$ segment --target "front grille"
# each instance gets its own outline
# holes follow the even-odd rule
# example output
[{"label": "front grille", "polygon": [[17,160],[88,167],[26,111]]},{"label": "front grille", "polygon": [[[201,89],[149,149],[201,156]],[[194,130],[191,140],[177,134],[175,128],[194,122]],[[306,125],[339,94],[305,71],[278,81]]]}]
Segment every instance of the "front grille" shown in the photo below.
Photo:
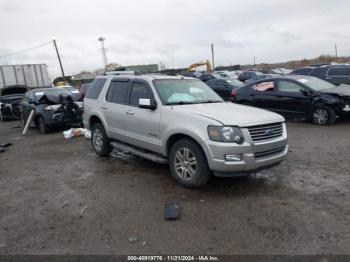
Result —
[{"label": "front grille", "polygon": [[248,127],[248,130],[251,138],[253,142],[259,142],[267,140],[269,140],[280,137],[283,135],[283,127],[282,123],[272,123],[274,124],[269,124],[254,126]]},{"label": "front grille", "polygon": [[254,155],[256,159],[268,157],[282,153],[285,149],[285,147],[281,147],[283,148],[279,148],[271,150],[259,152],[254,154]]}]

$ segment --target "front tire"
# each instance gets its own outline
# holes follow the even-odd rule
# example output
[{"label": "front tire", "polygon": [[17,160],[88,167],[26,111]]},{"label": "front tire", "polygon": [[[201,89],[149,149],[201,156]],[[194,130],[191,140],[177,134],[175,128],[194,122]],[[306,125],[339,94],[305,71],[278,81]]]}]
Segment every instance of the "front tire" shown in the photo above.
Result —
[{"label": "front tire", "polygon": [[49,128],[47,126],[45,122],[45,120],[43,116],[39,116],[37,120],[39,131],[43,134],[45,134],[49,132]]},{"label": "front tire", "polygon": [[202,149],[198,144],[193,141],[189,139],[181,139],[174,144],[171,149],[169,158],[170,166],[170,170],[173,177],[177,183],[185,187],[200,187],[206,184],[209,180],[211,176],[211,172],[208,166],[207,160],[205,155]]},{"label": "front tire", "polygon": [[113,149],[111,145],[110,144],[110,140],[107,136],[104,128],[101,123],[96,123],[92,126],[91,135],[91,140],[92,146],[94,150],[98,155],[102,157],[106,157],[109,156]]},{"label": "front tire", "polygon": [[327,106],[318,106],[313,109],[312,112],[311,116],[312,120],[313,123],[319,125],[330,125],[335,123],[336,119],[336,114],[334,110],[331,107]]}]

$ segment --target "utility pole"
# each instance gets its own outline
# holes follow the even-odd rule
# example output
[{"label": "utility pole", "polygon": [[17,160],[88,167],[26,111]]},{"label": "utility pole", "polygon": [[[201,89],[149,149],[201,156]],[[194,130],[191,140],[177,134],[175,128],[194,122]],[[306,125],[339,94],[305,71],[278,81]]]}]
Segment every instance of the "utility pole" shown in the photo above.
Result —
[{"label": "utility pole", "polygon": [[254,68],[256,65],[256,57],[254,55]]},{"label": "utility pole", "polygon": [[215,66],[214,53],[214,46],[212,42],[211,46],[212,60],[212,69],[215,70]]},{"label": "utility pole", "polygon": [[63,79],[65,82],[65,76],[63,67],[60,56],[57,46],[55,37],[53,40],[53,43],[56,51],[60,66]]},{"label": "utility pole", "polygon": [[106,40],[105,38],[101,36],[102,37],[97,38],[99,39],[97,40],[101,42],[102,49],[101,47],[102,52],[103,60],[105,68],[105,70],[107,70],[107,66],[108,64],[107,59],[106,52],[104,44],[105,39]]},{"label": "utility pole", "polygon": [[336,63],[338,60],[338,55],[337,44],[335,44],[335,53]]}]

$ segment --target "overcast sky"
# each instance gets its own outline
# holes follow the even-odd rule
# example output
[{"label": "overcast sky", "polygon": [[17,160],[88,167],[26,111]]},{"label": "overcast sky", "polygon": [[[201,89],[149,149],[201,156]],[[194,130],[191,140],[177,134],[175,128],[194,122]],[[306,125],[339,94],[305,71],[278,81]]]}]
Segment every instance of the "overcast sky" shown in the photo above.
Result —
[{"label": "overcast sky", "polygon": [[[210,43],[215,45],[216,65],[245,64],[252,63],[255,55],[257,62],[274,62],[315,57],[321,54],[334,54],[334,44],[337,43],[339,55],[350,55],[350,29],[349,0],[264,0],[135,0],[0,0],[0,56],[44,43],[56,37],[65,70],[67,75],[86,70],[92,70],[102,67],[103,63],[98,36],[105,36],[108,61],[128,65],[163,62],[168,67],[179,67],[210,58]],[[47,63],[51,78],[59,75],[59,67],[52,44],[22,54],[0,59],[0,64]]]}]

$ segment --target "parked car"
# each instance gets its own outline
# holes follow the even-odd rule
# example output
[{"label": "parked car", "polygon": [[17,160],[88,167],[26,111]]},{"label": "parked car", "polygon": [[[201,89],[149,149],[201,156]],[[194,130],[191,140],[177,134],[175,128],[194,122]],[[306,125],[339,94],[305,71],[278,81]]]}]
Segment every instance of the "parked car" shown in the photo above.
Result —
[{"label": "parked car", "polygon": [[262,75],[262,73],[258,71],[244,71],[246,72],[242,72],[238,77],[238,80],[242,82],[244,82],[252,78],[257,76]]},{"label": "parked car", "polygon": [[278,74],[263,74],[259,75],[245,81],[246,84],[248,84],[261,80],[269,78],[277,77],[281,76]]},{"label": "parked car", "polygon": [[316,65],[300,68],[293,71],[289,74],[296,75],[308,75],[320,78],[321,79],[329,82],[335,85],[346,84],[350,85],[350,64],[322,64],[320,65]]},{"label": "parked car", "polygon": [[81,125],[82,121],[82,102],[77,102],[81,96],[77,96],[64,88],[58,87],[60,88],[48,88],[29,90],[25,95],[21,103],[21,121],[23,126],[25,125],[32,109],[36,110],[35,111],[34,121],[36,128],[37,126],[42,133],[47,133],[52,128],[67,125]]},{"label": "parked car", "polygon": [[231,94],[233,89],[236,89],[244,85],[243,84],[243,83],[238,80],[232,79],[213,79],[206,82],[206,84],[214,90],[219,96],[225,100],[232,100]]},{"label": "parked car", "polygon": [[99,155],[104,157],[109,155],[114,147],[160,163],[169,163],[172,176],[181,185],[188,187],[197,187],[206,184],[212,174],[219,176],[234,176],[247,175],[249,171],[279,163],[285,158],[288,151],[286,126],[283,117],[277,114],[255,108],[225,102],[210,88],[200,80],[190,78],[155,75],[146,75],[142,76],[98,76],[93,82],[84,100],[84,111],[83,120],[84,126],[90,129],[92,134],[91,139],[93,149]]},{"label": "parked car", "polygon": [[11,86],[6,86],[0,89],[0,121],[5,121],[11,119],[19,119],[20,117],[20,112],[19,105],[21,101],[23,96],[27,91],[27,86],[21,85],[13,85]]},{"label": "parked car", "polygon": [[83,83],[79,89],[79,93],[81,98],[81,100],[83,100],[85,96],[87,91],[89,88],[91,84],[92,83],[84,83],[84,85]]},{"label": "parked car", "polygon": [[301,117],[305,117],[314,123],[319,125],[332,124],[339,118],[347,116],[350,111],[350,88],[344,85],[337,87],[330,83],[314,77],[308,76],[289,75],[284,77],[274,78],[262,80],[242,87],[235,91],[233,95],[233,102],[254,106],[274,111],[288,116]]},{"label": "parked car", "polygon": [[205,74],[201,74],[203,75],[199,76],[199,79],[203,81],[204,82],[214,79],[225,79],[226,77],[219,75],[221,74],[211,73],[207,73]]}]

